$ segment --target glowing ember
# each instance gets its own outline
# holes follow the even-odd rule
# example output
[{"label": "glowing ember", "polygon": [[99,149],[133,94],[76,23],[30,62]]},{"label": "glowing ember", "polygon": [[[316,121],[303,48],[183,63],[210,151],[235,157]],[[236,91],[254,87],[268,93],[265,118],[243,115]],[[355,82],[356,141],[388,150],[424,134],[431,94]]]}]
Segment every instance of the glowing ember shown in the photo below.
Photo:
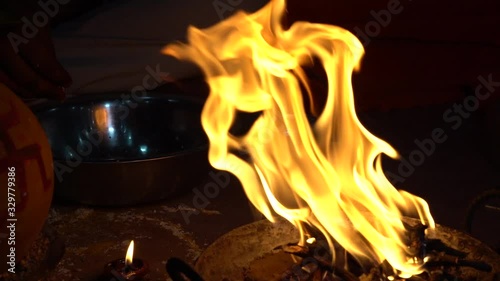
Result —
[{"label": "glowing ember", "polygon": [[313,237],[306,239],[306,241],[308,244],[312,244],[317,240]]},{"label": "glowing ember", "polygon": [[134,242],[132,239],[131,241],[128,248],[126,253],[125,262],[126,266],[129,266],[133,264],[133,258],[134,246]]},{"label": "glowing ember", "polygon": [[[273,215],[278,214],[293,223],[300,231],[303,245],[308,236],[304,232],[303,223],[312,225],[323,233],[332,247],[334,239],[352,255],[380,263],[386,259],[400,276],[407,277],[422,272],[422,262],[416,262],[407,250],[404,240],[405,229],[401,219],[403,214],[419,216],[421,222],[434,228],[434,222],[425,201],[406,192],[396,190],[383,174],[381,163],[382,153],[397,159],[398,154],[391,146],[365,129],[356,116],[351,81],[352,71],[357,70],[364,51],[363,46],[353,34],[339,27],[329,25],[298,22],[285,31],[280,22],[285,9],[285,0],[274,0],[254,14],[239,13],[207,29],[188,28],[188,44],[175,44],[166,47],[163,52],[178,58],[192,61],[202,67],[211,91],[202,113],[202,124],[210,140],[209,161],[215,168],[231,172],[239,178],[249,199],[269,220],[274,221]],[[304,107],[301,86],[309,92],[308,82],[301,66],[311,62],[317,57],[328,75],[328,96],[325,107],[314,125],[310,125]],[[247,134],[241,137],[233,136],[229,132],[238,111],[261,113]],[[249,159],[243,159],[237,155],[238,150],[250,155]],[[271,138],[261,138],[267,134]]]}]

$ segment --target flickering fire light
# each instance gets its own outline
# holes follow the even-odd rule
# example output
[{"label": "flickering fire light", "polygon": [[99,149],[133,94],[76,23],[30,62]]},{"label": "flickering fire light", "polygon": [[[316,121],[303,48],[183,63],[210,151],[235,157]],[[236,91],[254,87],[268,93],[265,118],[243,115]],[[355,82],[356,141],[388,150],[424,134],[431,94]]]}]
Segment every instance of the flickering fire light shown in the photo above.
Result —
[{"label": "flickering fire light", "polygon": [[132,239],[127,250],[126,256],[125,258],[125,262],[126,266],[130,266],[133,265],[133,260],[134,246],[134,242]]},{"label": "flickering fire light", "polygon": [[[296,21],[287,31],[281,24],[285,8],[285,0],[273,0],[260,10],[252,14],[241,12],[207,29],[188,28],[188,44],[177,43],[167,46],[162,53],[194,62],[201,68],[210,87],[210,93],[202,114],[202,124],[210,140],[209,161],[217,169],[229,171],[239,178],[249,199],[271,222],[277,214],[295,225],[302,237],[300,244],[306,246],[308,235],[305,225],[312,226],[323,234],[334,254],[334,241],[355,257],[379,264],[385,261],[392,266],[395,275],[407,278],[422,272],[424,261],[411,255],[404,240],[406,231],[402,219],[405,215],[416,217],[431,230],[436,226],[427,204],[423,199],[395,188],[384,175],[381,162],[382,153],[396,159],[399,155],[394,148],[368,131],[357,118],[351,81],[352,72],[358,69],[364,52],[363,45],[351,32],[337,26]],[[317,58],[328,76],[328,96],[323,110],[312,125],[309,120],[304,107],[304,98],[314,99],[303,66],[311,63]],[[230,131],[238,112],[261,113],[245,136],[233,136]],[[270,138],[262,138],[263,131]]]},{"label": "flickering fire light", "polygon": [[149,265],[143,260],[138,258],[134,258],[134,241],[132,240],[129,245],[126,254],[125,258],[118,259],[111,262],[106,265],[102,276],[102,280],[111,280],[126,281],[141,281],[149,272]]}]

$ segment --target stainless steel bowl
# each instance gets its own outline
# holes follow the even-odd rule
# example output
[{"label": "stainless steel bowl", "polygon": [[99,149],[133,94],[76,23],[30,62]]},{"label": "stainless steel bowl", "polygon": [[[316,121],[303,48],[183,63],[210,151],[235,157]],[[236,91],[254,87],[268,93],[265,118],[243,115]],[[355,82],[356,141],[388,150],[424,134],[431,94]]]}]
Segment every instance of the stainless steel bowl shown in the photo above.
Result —
[{"label": "stainless steel bowl", "polygon": [[200,116],[204,101],[186,97],[169,95],[158,93],[149,93],[142,97],[128,97],[119,92],[99,95],[88,95],[71,98],[63,102],[48,102],[31,106],[47,134],[53,152],[55,179],[55,199],[93,205],[114,206],[132,205],[160,200],[191,189],[202,183],[211,168],[207,159],[208,141],[200,122]]}]

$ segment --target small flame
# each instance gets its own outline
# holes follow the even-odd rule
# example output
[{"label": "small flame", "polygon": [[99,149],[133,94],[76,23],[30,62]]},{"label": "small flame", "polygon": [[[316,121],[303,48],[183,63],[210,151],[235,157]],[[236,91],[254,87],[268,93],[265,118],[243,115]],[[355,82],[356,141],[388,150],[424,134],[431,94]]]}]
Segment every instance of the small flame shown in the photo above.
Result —
[{"label": "small flame", "polygon": [[[300,232],[302,246],[308,237],[304,225],[313,226],[324,234],[333,251],[334,240],[355,257],[377,263],[387,260],[399,276],[411,276],[422,272],[422,265],[410,260],[404,236],[406,231],[401,217],[409,214],[419,217],[421,222],[433,228],[435,224],[426,201],[406,192],[397,190],[384,175],[381,163],[382,153],[396,159],[400,156],[389,144],[370,133],[357,118],[351,81],[352,72],[359,69],[359,64],[364,53],[363,45],[353,34],[343,28],[331,25],[297,22],[285,31],[280,23],[285,10],[285,0],[271,0],[266,6],[252,14],[240,12],[207,29],[188,28],[188,44],[177,43],[167,46],[162,53],[194,62],[200,66],[210,87],[210,93],[202,112],[202,125],[210,140],[209,161],[215,168],[228,171],[238,177],[250,201],[271,221],[275,221],[274,215],[278,214],[294,224]],[[312,126],[305,111],[303,97],[313,97],[302,66],[317,58],[325,70],[328,80],[328,94],[325,107]],[[230,130],[238,112],[261,113],[245,136],[231,135]],[[243,152],[250,157],[242,158],[238,152]]]},{"label": "small flame", "polygon": [[125,264],[128,266],[132,265],[133,261],[134,246],[134,242],[132,239],[127,250],[125,260]]}]

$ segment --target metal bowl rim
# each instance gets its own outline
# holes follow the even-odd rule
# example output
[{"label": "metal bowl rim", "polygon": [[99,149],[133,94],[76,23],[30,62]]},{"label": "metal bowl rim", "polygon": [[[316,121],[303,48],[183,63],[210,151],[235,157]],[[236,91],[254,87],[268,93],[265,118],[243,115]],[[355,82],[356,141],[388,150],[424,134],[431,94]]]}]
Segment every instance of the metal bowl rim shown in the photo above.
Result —
[{"label": "metal bowl rim", "polygon": [[[62,105],[76,105],[88,102],[96,102],[96,103],[108,101],[112,102],[132,100],[132,98],[125,99],[120,96],[124,94],[123,92],[108,92],[106,93],[92,93],[74,96],[62,101],[52,100],[46,100],[36,104],[31,105],[30,108],[38,118],[38,114],[52,110]],[[82,160],[80,164],[96,164],[100,165],[119,164],[128,164],[163,160],[180,156],[194,154],[198,152],[208,151],[209,143],[207,143],[196,147],[173,152],[163,155],[147,158],[117,159],[92,160],[90,161]],[[153,91],[145,92],[147,93],[138,99],[171,100],[196,104],[202,107],[205,101],[201,98],[179,94],[172,94]],[[67,159],[53,158],[53,162],[62,162],[67,161]]]},{"label": "metal bowl rim", "polygon": [[[122,100],[125,101],[130,100],[134,100],[131,98],[125,99],[120,96],[124,94],[123,92],[109,92],[105,93],[92,93],[73,96],[62,101],[52,100],[45,100],[38,103],[33,104],[29,106],[32,111],[37,114],[54,109],[61,105],[67,105],[80,104],[86,102],[93,102],[91,101],[99,102],[108,101],[113,102]],[[151,99],[153,98],[165,100],[177,100],[185,102],[189,102],[203,106],[204,104],[204,99],[196,97],[179,94],[171,94],[158,92],[154,91],[147,92],[143,97],[139,97],[139,99]]]},{"label": "metal bowl rim", "polygon": [[[120,164],[125,164],[138,163],[143,162],[158,161],[185,155],[190,155],[199,152],[207,151],[209,146],[210,145],[206,144],[205,145],[172,153],[156,157],[140,159],[130,159],[125,160],[113,159],[109,159],[98,161],[94,160],[90,161],[81,160],[81,164],[115,164],[113,165]],[[67,159],[53,158],[53,162],[62,162],[67,161]]]}]

